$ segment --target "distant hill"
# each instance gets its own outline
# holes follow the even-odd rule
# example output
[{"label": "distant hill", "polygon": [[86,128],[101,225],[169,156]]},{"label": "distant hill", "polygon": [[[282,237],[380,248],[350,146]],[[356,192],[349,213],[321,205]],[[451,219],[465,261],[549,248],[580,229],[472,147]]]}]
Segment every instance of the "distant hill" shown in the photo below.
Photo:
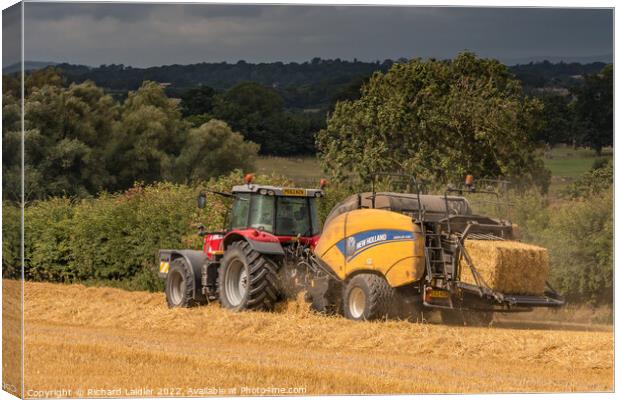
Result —
[{"label": "distant hill", "polygon": [[552,63],[576,63],[587,64],[600,62],[608,64],[609,63],[613,63],[613,54],[611,53],[606,54],[589,56],[543,56],[519,58],[503,59],[503,62],[508,65],[525,64],[529,64],[530,62],[537,63],[545,61],[548,61]]},{"label": "distant hill", "polygon": [[[177,98],[187,89],[203,86],[209,86],[218,90],[225,90],[243,81],[254,81],[275,88],[283,98],[287,109],[325,110],[337,99],[357,93],[363,80],[376,71],[386,72],[395,62],[391,60],[372,62],[351,61],[314,58],[310,61],[301,63],[294,62],[288,63],[278,62],[253,64],[242,61],[235,63],[202,63],[186,65],[171,65],[143,68],[138,68],[117,64],[94,67],[64,63],[54,63],[30,61],[26,63],[28,70],[53,65],[63,70],[69,82],[80,82],[91,80],[111,93],[123,98],[128,91],[137,89],[145,80],[152,80],[163,84],[168,94]],[[542,61],[514,65],[509,67],[528,91],[536,88],[551,87],[567,88],[580,84],[580,75],[598,73],[606,64],[602,62],[576,63]],[[8,71],[19,71],[19,64],[5,68],[4,73]]]},{"label": "distant hill", "polygon": [[525,87],[538,88],[549,86],[562,87],[568,87],[579,84],[581,80],[580,77],[585,74],[594,74],[599,72],[607,64],[602,62],[597,62],[584,64],[578,63],[564,63],[566,62],[553,63],[549,61],[516,65],[509,68],[519,80],[520,79]]},{"label": "distant hill", "polygon": [[[39,61],[25,61],[24,66],[24,70],[28,71],[45,68],[45,67],[57,65],[58,63],[53,62]],[[22,67],[20,62],[11,64],[2,68],[3,74],[9,74],[14,73],[20,71]]]},{"label": "distant hill", "polygon": [[283,97],[287,107],[304,109],[315,108],[325,108],[332,97],[347,87],[351,82],[370,75],[375,71],[387,71],[393,62],[389,60],[374,63],[357,61],[327,60],[316,58],[308,62],[300,63],[284,63],[280,62],[252,64],[241,61],[234,63],[202,63],[187,65],[172,65],[142,68],[120,65],[104,65],[94,68],[81,65],[58,64],[70,81],[77,82],[92,80],[98,85],[113,91],[124,92],[137,89],[144,80],[152,80],[166,85],[168,94],[177,95],[187,89],[202,86],[209,86],[218,90],[225,90],[243,81],[254,81],[275,88]]}]

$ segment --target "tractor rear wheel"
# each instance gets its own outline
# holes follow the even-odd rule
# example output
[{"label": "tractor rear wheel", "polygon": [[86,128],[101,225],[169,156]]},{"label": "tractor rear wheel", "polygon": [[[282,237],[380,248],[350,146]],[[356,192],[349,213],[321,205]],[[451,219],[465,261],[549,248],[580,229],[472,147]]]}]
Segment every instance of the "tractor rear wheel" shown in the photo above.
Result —
[{"label": "tractor rear wheel", "polygon": [[273,261],[252,249],[246,241],[237,241],[227,248],[221,262],[218,277],[218,287],[220,303],[225,308],[236,311],[249,310],[272,310],[279,297],[279,282],[277,272],[278,268]]},{"label": "tractor rear wheel", "polygon": [[345,317],[352,320],[374,320],[389,317],[395,294],[394,290],[383,277],[372,274],[360,274],[353,277],[344,288],[343,301],[342,305]]},{"label": "tractor rear wheel", "polygon": [[173,260],[166,278],[165,287],[165,292],[167,304],[170,308],[185,307],[190,307],[198,305],[198,302],[193,298],[194,288],[194,281],[190,267],[187,263],[184,258],[180,257]]}]

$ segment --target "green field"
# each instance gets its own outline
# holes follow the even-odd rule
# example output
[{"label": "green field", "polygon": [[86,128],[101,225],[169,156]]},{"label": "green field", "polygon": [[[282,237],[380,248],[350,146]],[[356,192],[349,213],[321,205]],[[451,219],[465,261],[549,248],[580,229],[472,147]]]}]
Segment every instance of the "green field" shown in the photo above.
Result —
[{"label": "green field", "polygon": [[[552,174],[552,190],[566,185],[590,169],[597,159],[612,158],[613,152],[611,148],[605,149],[599,158],[592,149],[576,148],[563,146],[554,148],[544,160],[545,164]],[[274,173],[284,175],[300,185],[313,184],[324,177],[317,158],[307,156],[303,157],[259,157],[256,163],[256,173],[269,174]]]},{"label": "green field", "polygon": [[299,185],[318,185],[319,180],[325,177],[321,170],[318,159],[312,156],[298,157],[277,157],[269,156],[267,157],[259,157],[256,163],[256,168],[255,172],[261,174],[271,174],[273,173],[285,176],[289,178]]},{"label": "green field", "polygon": [[553,177],[566,178],[574,179],[578,177],[589,170],[597,159],[611,158],[613,153],[611,149],[605,149],[600,157],[597,157],[594,150],[582,148],[574,149],[570,147],[558,147],[551,150],[551,157],[544,159],[545,165],[550,169]]}]

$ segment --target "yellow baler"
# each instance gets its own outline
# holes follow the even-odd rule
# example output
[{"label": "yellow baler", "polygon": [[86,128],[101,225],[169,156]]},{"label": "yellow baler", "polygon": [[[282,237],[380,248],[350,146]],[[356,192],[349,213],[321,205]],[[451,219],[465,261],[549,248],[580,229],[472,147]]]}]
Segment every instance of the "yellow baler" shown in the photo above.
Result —
[{"label": "yellow baler", "polygon": [[[339,311],[348,318],[356,320],[382,318],[392,316],[407,317],[425,310],[439,310],[445,319],[462,316],[472,321],[490,322],[494,311],[526,311],[536,307],[560,307],[565,301],[551,289],[540,292],[540,279],[543,287],[547,274],[545,268],[533,268],[506,257],[530,259],[541,251],[529,248],[524,250],[514,242],[513,226],[510,222],[473,214],[468,201],[464,197],[384,192],[371,192],[354,195],[335,206],[327,218],[320,238],[316,244],[307,263],[314,272],[308,291],[316,310]],[[468,249],[473,252],[470,244],[480,240],[489,256],[496,254],[490,262],[480,262],[481,270],[477,268],[468,253]],[[517,287],[525,288],[526,293],[504,290]],[[496,282],[505,283],[507,277],[514,280],[507,285],[498,286]],[[486,254],[475,254],[484,258]],[[540,261],[541,267],[548,265]],[[539,289],[530,291],[535,286]]]},{"label": "yellow baler", "polygon": [[424,239],[420,227],[414,223],[410,217],[394,212],[376,209],[360,209],[343,213],[332,219],[324,228],[320,239],[314,251],[316,256],[331,268],[340,279],[344,280],[353,274],[364,272],[378,273],[385,277],[391,287],[397,287],[421,280],[424,273]]}]

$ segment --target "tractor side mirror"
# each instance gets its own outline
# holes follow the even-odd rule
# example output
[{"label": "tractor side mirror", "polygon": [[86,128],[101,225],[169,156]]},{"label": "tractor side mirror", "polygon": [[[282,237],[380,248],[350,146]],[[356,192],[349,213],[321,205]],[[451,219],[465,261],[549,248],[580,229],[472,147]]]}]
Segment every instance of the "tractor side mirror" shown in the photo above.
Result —
[{"label": "tractor side mirror", "polygon": [[200,192],[197,199],[197,207],[200,209],[204,209],[206,206],[206,195],[204,192]]}]

